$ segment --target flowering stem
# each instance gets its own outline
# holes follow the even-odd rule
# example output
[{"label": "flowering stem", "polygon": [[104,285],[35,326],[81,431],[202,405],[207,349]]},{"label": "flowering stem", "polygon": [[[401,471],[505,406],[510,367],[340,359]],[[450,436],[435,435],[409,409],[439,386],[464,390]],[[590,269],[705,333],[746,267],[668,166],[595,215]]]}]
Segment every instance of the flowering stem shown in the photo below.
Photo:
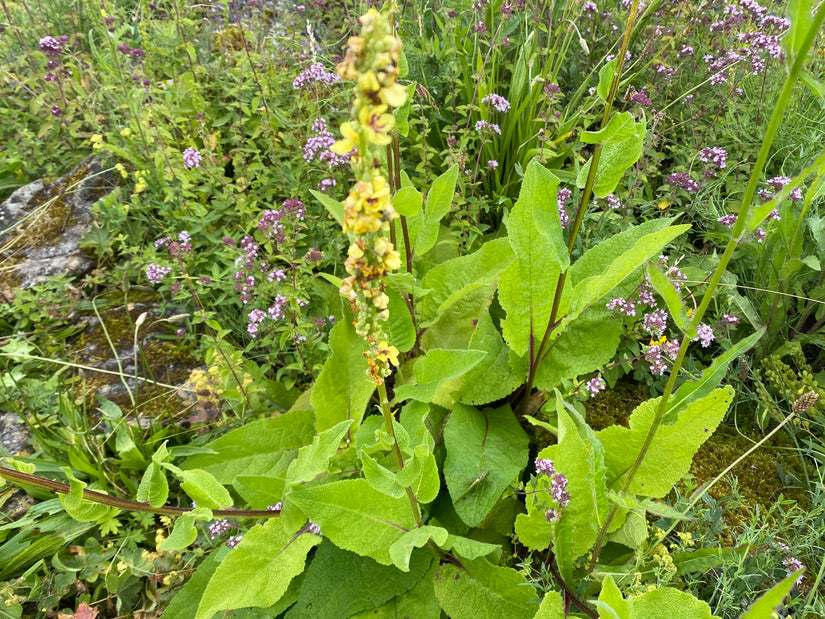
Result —
[{"label": "flowering stem", "polygon": [[555,554],[550,549],[545,563],[555,580],[562,590],[566,608],[571,601],[577,607],[587,616],[593,619],[598,619],[599,614],[587,606],[583,601],[579,599],[566,583],[555,565]]},{"label": "flowering stem", "polygon": [[[154,507],[146,503],[115,497],[91,490],[83,489],[83,498],[98,503],[125,510],[171,516],[178,516],[193,511],[190,509],[168,506]],[[66,484],[34,475],[25,473],[8,468],[0,467],[0,478],[20,484],[45,489],[60,494],[68,495],[70,491],[70,486]],[[280,515],[272,510],[247,510],[223,509],[221,510],[211,510],[214,516],[241,518],[270,518]]]},{"label": "flowering stem", "polygon": [[[735,224],[729,241],[710,280],[706,291],[692,318],[691,327],[697,327],[712,299],[716,288],[748,224],[751,204],[774,138],[797,81],[808,52],[825,17],[825,4],[821,4],[813,18],[800,50],[795,58],[777,101],[739,209],[739,215]],[[640,451],[633,464],[628,471],[621,493],[626,493],[639,469],[665,416],[669,398],[673,391],[677,377],[690,342],[689,337],[683,337],[678,354],[674,363],[654,418]],[[618,506],[613,504],[605,522],[599,531],[588,568],[590,572],[594,569],[605,541],[610,523],[618,511]]]}]

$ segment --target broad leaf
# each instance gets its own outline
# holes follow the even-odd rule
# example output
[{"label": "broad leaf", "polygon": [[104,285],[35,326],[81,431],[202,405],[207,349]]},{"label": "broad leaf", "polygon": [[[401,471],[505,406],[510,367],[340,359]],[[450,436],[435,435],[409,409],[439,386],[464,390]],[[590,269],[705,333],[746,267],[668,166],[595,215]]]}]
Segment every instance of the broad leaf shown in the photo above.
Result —
[{"label": "broad leaf", "polygon": [[[673,485],[687,474],[694,455],[702,444],[712,435],[727,411],[734,394],[732,387],[725,387],[714,391],[688,406],[671,426],[661,424],[656,431],[644,459],[628,489],[627,493],[661,499],[671,490]],[[608,471],[608,483],[616,491],[624,486],[626,475],[639,454],[655,417],[660,398],[655,398],[640,404],[634,411],[629,419],[630,428],[612,426],[595,433],[605,450],[605,460]]]},{"label": "broad leaf", "polygon": [[618,58],[614,58],[602,67],[599,72],[599,81],[597,87],[597,94],[603,101],[607,101],[608,94],[615,75],[618,62]]},{"label": "broad leaf", "polygon": [[286,529],[282,520],[275,518],[252,528],[245,534],[240,544],[220,564],[205,589],[197,611],[196,619],[210,619],[216,611],[253,607],[267,607],[277,602],[285,592],[291,580],[303,571],[308,551],[320,543],[322,538],[316,535]]},{"label": "broad leaf", "polygon": [[419,191],[412,187],[403,187],[392,197],[392,205],[398,214],[404,216],[409,217],[417,215],[420,211],[423,203],[423,197]]},{"label": "broad leaf", "polygon": [[451,413],[444,431],[444,441],[447,453],[444,469],[445,480],[457,514],[469,526],[476,526],[482,522],[507,488],[524,468],[527,459],[528,438],[509,406],[481,411],[465,405],[457,404]]},{"label": "broad leaf", "polygon": [[339,226],[343,226],[344,218],[344,207],[343,203],[317,190],[310,190],[310,192],[321,204],[335,220]]},{"label": "broad leaf", "polygon": [[438,561],[432,561],[429,571],[422,577],[414,587],[407,592],[394,598],[378,608],[363,611],[352,616],[351,619],[441,619],[441,610],[433,586],[433,578],[439,566]]},{"label": "broad leaf", "polygon": [[374,559],[381,564],[389,566],[392,562],[388,548],[416,525],[408,500],[404,498],[394,499],[374,489],[363,478],[335,482],[319,486],[296,489],[286,496],[288,500],[321,527],[323,534],[337,546]]},{"label": "broad leaf", "polygon": [[633,610],[635,619],[661,619],[665,618],[694,619],[719,619],[711,614],[711,610],[707,603],[697,599],[688,593],[671,588],[658,588],[633,598]]},{"label": "broad leaf", "polygon": [[205,445],[215,453],[194,455],[185,461],[181,468],[188,469],[198,468],[208,471],[221,483],[230,483],[238,475],[269,475],[284,471],[295,456],[298,448],[309,443],[316,433],[313,427],[314,416],[311,411],[296,410],[280,416],[249,423]]},{"label": "broad leaf", "polygon": [[[475,366],[486,356],[486,352],[475,350],[450,350],[435,349],[427,351],[426,356],[417,360],[413,369],[413,373],[417,384],[398,385],[395,389],[395,398],[400,401],[411,399],[423,402],[433,402],[440,387],[447,381],[461,377],[469,370]],[[460,387],[460,383],[453,385],[452,391]]]},{"label": "broad leaf", "polygon": [[[646,131],[645,125],[634,120],[629,112],[624,112],[614,116],[603,130],[595,134],[591,134],[590,139],[597,141],[604,140],[598,165],[593,192],[600,199],[612,194],[626,170],[636,163],[641,155]],[[592,157],[580,170],[577,179],[577,186],[582,189],[585,185],[592,161]]]},{"label": "broad leaf", "polygon": [[136,500],[148,503],[153,507],[159,507],[165,504],[169,494],[169,489],[168,482],[161,466],[153,460],[150,464],[143,476],[136,493]]},{"label": "broad leaf", "polygon": [[560,271],[568,267],[569,259],[559,220],[556,189],[559,182],[555,176],[534,160],[527,168],[518,199],[507,222],[509,241],[518,258],[501,275],[499,286],[499,300],[507,315],[502,322],[503,337],[518,356],[524,356],[530,347],[531,340],[540,341],[544,334],[550,316],[556,284]]},{"label": "broad leaf", "polygon": [[311,402],[316,412],[317,430],[322,431],[330,428],[344,420],[355,420],[354,431],[363,417],[367,404],[375,389],[375,383],[367,376],[368,363],[362,352],[367,348],[364,339],[357,335],[347,314],[330,332],[329,345],[331,353],[322,369],[312,393]]},{"label": "broad leaf", "polygon": [[548,591],[545,595],[537,612],[533,619],[566,619],[564,600],[559,592],[555,591]]},{"label": "broad leaf", "polygon": [[404,572],[410,571],[410,558],[415,548],[420,548],[426,545],[431,540],[440,547],[444,545],[448,538],[448,531],[441,527],[427,525],[415,528],[407,532],[398,540],[391,545],[389,549],[389,553],[395,567]]},{"label": "broad leaf", "polygon": [[310,481],[322,474],[327,472],[330,459],[337,453],[343,438],[352,424],[352,420],[345,420],[320,433],[314,438],[312,443],[299,449],[297,457],[290,465],[286,474],[286,483],[294,485]]},{"label": "broad leaf", "polygon": [[465,562],[466,571],[452,564],[442,565],[435,576],[434,583],[435,591],[442,608],[451,619],[476,619],[485,618],[530,619],[535,616],[536,608],[531,602],[535,597],[535,592],[521,573],[513,569],[495,566],[483,558]]},{"label": "broad leaf", "polygon": [[231,495],[221,483],[217,481],[213,475],[201,469],[189,469],[181,472],[182,478],[181,489],[199,506],[215,509],[230,507],[233,503]]},{"label": "broad leaf", "polygon": [[423,255],[435,245],[437,238],[441,219],[450,211],[453,201],[458,174],[458,164],[455,164],[435,180],[427,194],[423,212],[414,218],[410,218],[411,230],[411,243],[417,256]]},{"label": "broad leaf", "polygon": [[752,605],[750,609],[741,616],[741,619],[771,619],[778,615],[774,612],[797,581],[801,576],[804,570],[798,570],[788,576],[777,584],[762,596]]}]

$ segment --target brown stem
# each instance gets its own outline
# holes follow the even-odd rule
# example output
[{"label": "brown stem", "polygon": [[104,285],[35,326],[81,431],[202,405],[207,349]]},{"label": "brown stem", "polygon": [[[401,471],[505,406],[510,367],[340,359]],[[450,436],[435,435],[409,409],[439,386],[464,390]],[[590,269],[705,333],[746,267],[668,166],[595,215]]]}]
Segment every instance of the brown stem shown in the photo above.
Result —
[{"label": "brown stem", "polygon": [[555,555],[550,549],[545,564],[562,590],[566,608],[570,601],[581,610],[584,614],[593,619],[598,619],[599,614],[587,606],[583,601],[578,598],[565,582],[555,565]]}]

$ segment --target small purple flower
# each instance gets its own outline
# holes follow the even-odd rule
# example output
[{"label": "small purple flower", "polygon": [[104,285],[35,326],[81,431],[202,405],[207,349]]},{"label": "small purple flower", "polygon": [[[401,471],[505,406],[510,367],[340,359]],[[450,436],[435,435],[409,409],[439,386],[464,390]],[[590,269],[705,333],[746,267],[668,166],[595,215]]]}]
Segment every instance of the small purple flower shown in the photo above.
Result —
[{"label": "small purple flower", "polygon": [[679,340],[669,340],[661,345],[661,349],[664,354],[671,359],[675,359],[678,354],[680,348],[680,344]]},{"label": "small purple flower", "polygon": [[633,302],[622,298],[614,298],[606,304],[607,309],[632,317],[636,315],[636,307]]},{"label": "small purple flower", "polygon": [[63,46],[61,42],[53,37],[47,36],[40,39],[39,46],[40,51],[50,57],[54,57],[60,54]]},{"label": "small purple flower", "polygon": [[231,549],[235,549],[239,545],[243,538],[243,535],[236,535],[230,537],[225,543],[226,546]]},{"label": "small purple flower", "polygon": [[774,220],[779,221],[781,220],[781,216],[778,210],[779,209],[774,209],[768,214],[767,219],[770,220]]},{"label": "small purple flower", "polygon": [[765,182],[776,191],[780,190],[784,187],[792,182],[792,179],[786,176],[778,176],[770,179]]},{"label": "small purple flower", "polygon": [[662,309],[658,309],[644,315],[643,320],[643,329],[656,338],[661,338],[667,326],[667,312]]},{"label": "small purple flower", "polygon": [[711,327],[703,323],[702,323],[697,326],[697,337],[693,338],[692,341],[700,341],[702,348],[707,348],[710,344],[715,338],[715,336]]},{"label": "small purple flower", "polygon": [[559,86],[553,83],[547,83],[543,88],[543,92],[546,97],[550,99],[555,98],[555,96],[561,94],[562,92]]},{"label": "small purple flower", "polygon": [[335,187],[337,183],[336,179],[332,178],[326,178],[319,181],[318,188],[320,192],[326,193],[330,188]]},{"label": "small purple flower", "polygon": [[270,504],[267,508],[268,511],[272,511],[276,513],[281,513],[282,509],[283,509],[283,505],[281,501],[280,501],[275,504],[271,505]]},{"label": "small purple flower", "polygon": [[474,32],[477,33],[483,33],[487,31],[487,29],[486,25],[482,22],[477,22],[474,27]]},{"label": "small purple flower", "polygon": [[649,279],[645,277],[645,280],[640,284],[639,289],[639,302],[642,304],[647,305],[653,308],[657,307],[657,302],[652,290],[649,286]]},{"label": "small purple flower", "polygon": [[209,525],[209,530],[210,538],[214,540],[215,538],[223,535],[229,531],[232,527],[228,519],[220,519],[215,521]]},{"label": "small purple flower", "polygon": [[313,83],[333,84],[341,79],[339,75],[335,73],[330,73],[325,71],[322,63],[314,63],[306,70],[301,73],[293,80],[293,89],[302,89]]},{"label": "small purple flower", "polygon": [[189,243],[191,240],[191,235],[186,230],[182,231],[178,234],[178,238],[181,243]]},{"label": "small purple flower", "polygon": [[509,102],[503,97],[497,94],[492,93],[482,98],[482,103],[493,107],[500,112],[507,112],[511,107]]},{"label": "small purple flower", "polygon": [[789,196],[793,202],[797,202],[803,200],[802,189],[798,187],[791,190]]},{"label": "small purple flower", "polygon": [[758,228],[754,230],[754,236],[756,239],[758,243],[762,243],[765,238],[766,238],[766,234],[762,228]]},{"label": "small purple flower", "polygon": [[62,111],[60,107],[55,105],[50,108],[50,111],[53,116],[57,117],[61,117],[62,115]]},{"label": "small purple flower", "polygon": [[175,333],[177,337],[181,337],[186,334],[186,329],[183,327],[182,327],[178,329]]},{"label": "small purple flower", "polygon": [[491,132],[496,134],[501,135],[501,131],[499,125],[494,123],[489,123],[483,120],[476,121],[475,127],[476,131],[481,132],[487,130]]},{"label": "small purple flower", "polygon": [[612,194],[608,194],[610,195],[606,196],[607,205],[610,209],[615,210],[622,208],[622,204],[619,198]]},{"label": "small purple flower", "polygon": [[552,477],[556,473],[553,460],[542,458],[537,458],[534,464],[536,471],[539,476],[543,474]]},{"label": "small purple flower", "polygon": [[488,160],[487,164],[488,168],[493,169],[497,169],[499,165],[497,160]]},{"label": "small purple flower", "polygon": [[721,169],[725,169],[728,154],[725,150],[719,147],[714,147],[710,148],[703,148],[699,156],[701,162],[708,163]]},{"label": "small purple flower", "polygon": [[637,104],[644,108],[650,107],[652,105],[652,101],[646,93],[643,87],[642,91],[631,94],[628,100],[630,104]]},{"label": "small purple flower", "polygon": [[183,155],[184,165],[186,169],[198,168],[200,165],[202,157],[201,153],[197,150],[191,147],[189,147],[183,151]]},{"label": "small purple flower", "polygon": [[159,284],[162,280],[172,269],[169,267],[160,266],[155,264],[149,264],[146,268],[146,274],[147,278],[151,283],[155,284]]},{"label": "small purple flower", "polygon": [[737,325],[740,323],[740,319],[736,316],[730,313],[726,313],[721,316],[722,322],[728,325]]},{"label": "small purple flower", "polygon": [[600,391],[604,391],[606,388],[606,383],[599,375],[586,383],[585,387],[589,393],[591,398],[595,397]]},{"label": "small purple flower", "polygon": [[644,354],[645,359],[650,363],[650,371],[652,375],[657,376],[663,375],[667,367],[662,355],[662,349],[661,345],[651,344],[647,349]]},{"label": "small purple flower", "polygon": [[675,173],[670,175],[666,179],[667,183],[673,186],[682,188],[689,192],[698,192],[701,186],[687,173]]},{"label": "small purple flower", "polygon": [[733,214],[727,214],[717,219],[717,222],[721,224],[729,227],[733,227],[737,220],[737,215]]},{"label": "small purple flower", "polygon": [[688,45],[683,45],[677,54],[678,57],[688,57],[694,55],[694,51],[692,47]]},{"label": "small purple flower", "polygon": [[309,533],[316,535],[322,535],[321,528],[318,524],[314,523],[312,520],[309,520],[307,529]]}]

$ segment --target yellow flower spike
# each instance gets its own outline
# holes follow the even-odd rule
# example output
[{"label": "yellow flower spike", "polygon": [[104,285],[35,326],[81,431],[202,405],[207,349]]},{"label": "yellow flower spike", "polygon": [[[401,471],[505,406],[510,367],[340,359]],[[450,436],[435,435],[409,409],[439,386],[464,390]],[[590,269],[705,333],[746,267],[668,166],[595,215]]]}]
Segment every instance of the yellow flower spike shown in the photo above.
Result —
[{"label": "yellow flower spike", "polygon": [[348,250],[348,256],[354,259],[358,259],[364,257],[364,251],[357,243],[353,243]]},{"label": "yellow flower spike", "polygon": [[380,341],[375,348],[375,359],[383,363],[388,362],[397,367],[399,364],[398,358],[399,350],[394,346],[390,345],[385,341]]},{"label": "yellow flower spike", "polygon": [[337,154],[341,155],[349,153],[355,148],[359,148],[360,139],[359,134],[351,122],[346,122],[341,125],[340,129],[343,139],[335,142],[330,148],[331,151]]},{"label": "yellow flower spike", "polygon": [[379,106],[363,106],[359,112],[359,124],[364,128],[366,140],[372,144],[381,145],[385,145],[391,142],[390,136],[388,135],[394,126],[394,118],[392,114],[385,113],[387,109],[386,105]]},{"label": "yellow flower spike", "polygon": [[357,81],[358,87],[365,95],[371,95],[379,91],[381,86],[374,71],[371,70],[358,74]]}]

